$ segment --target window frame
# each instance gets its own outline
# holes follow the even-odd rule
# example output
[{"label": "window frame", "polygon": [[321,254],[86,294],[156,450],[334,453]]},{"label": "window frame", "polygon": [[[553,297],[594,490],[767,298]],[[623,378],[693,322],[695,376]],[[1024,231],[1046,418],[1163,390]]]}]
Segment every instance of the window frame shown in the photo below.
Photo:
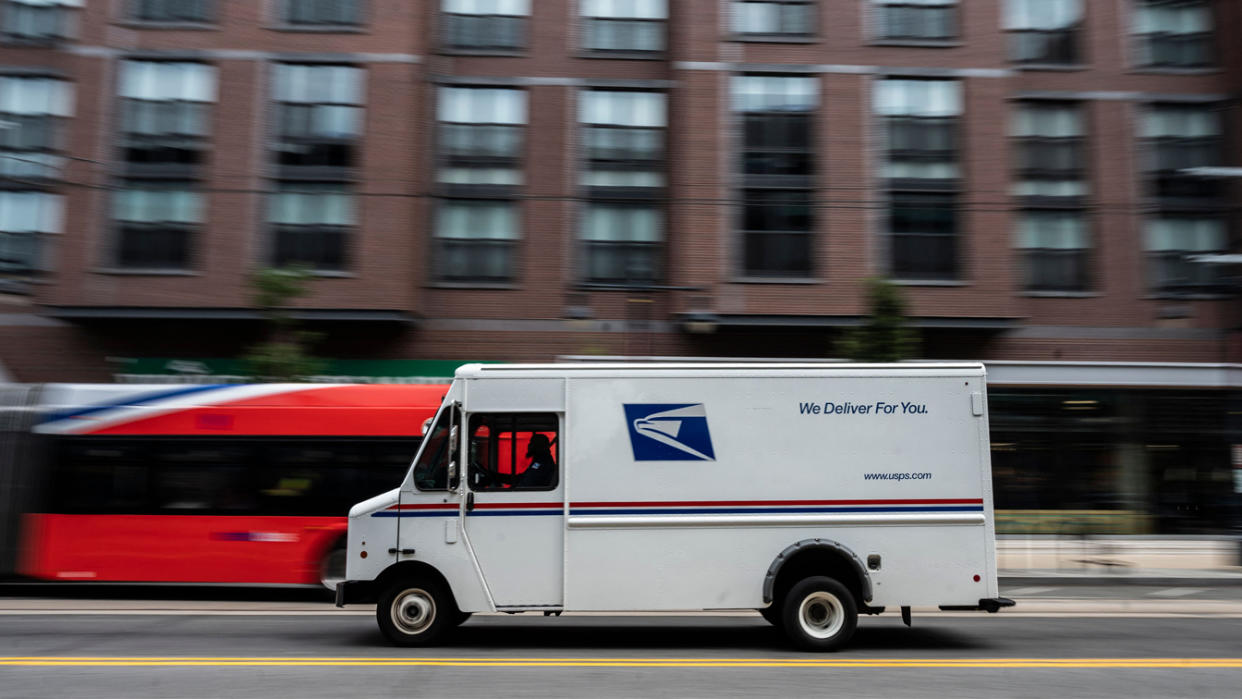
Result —
[{"label": "window frame", "polygon": [[[279,61],[272,64],[275,72],[282,66],[292,66],[306,68],[347,68],[355,71],[359,83],[360,103],[336,102],[302,102],[284,101],[280,99],[279,75],[273,75],[273,89],[270,102],[275,109],[270,148],[275,158],[275,166],[282,180],[302,179],[316,181],[354,181],[362,167],[360,160],[363,153],[367,113],[366,95],[368,76],[366,67],[349,63]],[[287,132],[287,111],[298,106],[313,108],[322,106],[345,107],[356,109],[357,133],[348,139],[334,139],[290,136]],[[313,148],[317,145],[347,148],[347,163],[341,165],[327,164],[295,164],[281,162],[285,149],[304,146]]]},{"label": "window frame", "polygon": [[[1088,64],[1087,54],[1089,37],[1087,22],[1088,9],[1090,0],[1077,0],[1080,16],[1077,22],[1068,26],[1051,29],[1042,29],[1029,27],[1013,28],[1008,26],[1009,3],[1018,2],[1043,2],[1047,0],[1005,0],[1002,10],[1002,27],[1006,40],[1006,56],[1009,63],[1024,69],[1075,69]],[[1038,58],[1020,59],[1019,42],[1030,36],[1043,36],[1044,51]],[[1059,38],[1065,41],[1065,46],[1061,47],[1067,54],[1063,57],[1054,56],[1047,47]]]},{"label": "window frame", "polygon": [[204,9],[202,18],[155,18],[145,17],[141,15],[144,4],[150,0],[124,0],[124,18],[126,22],[144,25],[151,25],[185,27],[199,27],[216,25],[219,20],[219,9],[218,0],[201,0]]},{"label": "window frame", "polygon": [[[1153,213],[1144,218],[1143,239],[1144,276],[1149,293],[1158,298],[1215,297],[1223,295],[1222,280],[1227,279],[1225,266],[1191,262],[1188,258],[1193,255],[1226,253],[1232,246],[1234,231],[1228,216],[1219,210],[1167,210]],[[1217,222],[1221,225],[1222,243],[1214,249],[1195,249],[1184,246],[1176,249],[1153,250],[1149,243],[1148,228],[1153,222],[1163,219],[1188,220],[1203,222]],[[1172,265],[1194,272],[1199,271],[1201,275],[1186,275],[1187,283],[1171,286],[1159,283],[1163,276],[1158,271]],[[1176,279],[1184,277],[1169,277]]]},{"label": "window frame", "polygon": [[[156,191],[184,192],[196,195],[199,216],[197,221],[154,220],[133,220],[120,217],[119,205],[115,197],[110,203],[110,224],[114,232],[114,248],[111,259],[115,269],[130,271],[169,271],[182,272],[194,270],[198,261],[197,245],[200,231],[207,225],[206,194],[198,188],[198,181],[182,178],[172,180],[135,178],[123,178],[118,191]],[[176,239],[182,251],[182,258],[179,263],[156,260],[154,264],[146,264],[126,259],[127,237],[134,235],[149,235],[153,234]]]},{"label": "window frame", "polygon": [[[530,41],[531,17],[532,8],[528,8],[528,13],[521,15],[487,14],[468,14],[452,12],[446,9],[444,0],[439,0],[437,10],[440,19],[437,24],[439,31],[438,44],[441,53],[456,54],[509,55],[522,55],[528,50]],[[490,20],[512,20],[517,26],[516,31],[518,38],[516,43],[508,46],[498,45],[459,45],[451,42],[454,35],[454,23],[465,17],[471,17]]]},{"label": "window frame", "polygon": [[[516,197],[454,196],[442,196],[437,199],[434,209],[430,240],[433,249],[430,258],[432,265],[431,278],[437,286],[465,287],[510,287],[518,282],[520,270],[519,255],[524,238],[522,198]],[[503,205],[512,208],[511,214],[515,228],[513,236],[500,238],[449,236],[441,234],[442,217],[447,206],[456,205],[461,206],[463,202],[472,202],[482,205]],[[507,272],[502,276],[490,276],[473,274],[459,275],[445,274],[449,266],[444,260],[453,253],[447,246],[461,247],[468,251],[475,248],[500,250]]]},{"label": "window frame", "polygon": [[[964,278],[962,255],[964,248],[964,239],[960,206],[960,193],[953,191],[899,190],[890,192],[887,231],[889,272],[894,279],[905,282],[929,282],[934,283],[957,282]],[[945,272],[924,273],[922,269],[899,270],[898,244],[902,239],[919,240],[948,240],[948,257],[950,268]],[[915,230],[897,231],[897,213],[903,199],[910,201],[920,198],[929,200],[934,197],[941,198],[945,202],[934,205],[934,209],[948,211],[952,226],[952,232],[919,231]],[[905,208],[913,208],[908,203]]]},{"label": "window frame", "polygon": [[[871,15],[871,32],[874,43],[919,46],[957,46],[962,39],[962,19],[961,0],[954,0],[951,4],[939,5],[925,5],[915,2],[886,2],[882,0],[864,0]],[[896,8],[913,12],[917,12],[940,7],[951,8],[951,33],[940,36],[931,36],[894,33],[890,31],[886,15],[887,8]]]},{"label": "window frame", "polygon": [[[730,0],[730,35],[740,41],[755,42],[815,42],[820,35],[819,24],[821,13],[819,0]],[[783,9],[788,6],[807,7],[810,20],[805,31],[777,31],[773,32],[740,30],[735,22],[738,5],[755,4],[775,5]]]},{"label": "window frame", "polygon": [[293,17],[295,4],[299,2],[312,2],[316,0],[275,0],[276,22],[279,28],[286,31],[326,32],[341,32],[362,31],[368,26],[370,9],[368,0],[357,0],[357,20],[349,22],[325,22],[321,21],[307,22],[295,21]]},{"label": "window frame", "polygon": [[[1010,138],[1014,148],[1013,175],[1018,186],[1032,182],[1061,182],[1074,181],[1081,184],[1084,194],[1073,195],[1023,194],[1019,195],[1026,203],[1084,201],[1089,190],[1091,176],[1089,118],[1090,104],[1079,101],[1057,100],[1017,100],[1014,115],[1019,115],[1025,110],[1056,109],[1073,110],[1080,134],[1075,136],[1018,135],[1011,131]],[[1032,167],[1028,164],[1037,160],[1033,153],[1042,148],[1069,147],[1078,167],[1066,169]]]},{"label": "window frame", "polygon": [[[19,0],[0,0],[0,43],[21,46],[54,46],[62,42],[74,40],[78,34],[80,18],[78,13],[83,10],[85,0],[63,0],[54,4],[38,5],[24,3]],[[39,34],[19,33],[9,27],[10,8],[15,6],[39,9],[29,9],[30,12],[44,12],[55,15],[59,33],[53,34]]]},{"label": "window frame", "polygon": [[[1138,70],[1159,72],[1170,71],[1189,71],[1194,72],[1218,69],[1220,60],[1220,50],[1216,39],[1218,34],[1214,1],[1210,0],[1202,0],[1199,4],[1204,5],[1206,11],[1212,19],[1212,25],[1207,31],[1193,34],[1155,31],[1151,32],[1142,32],[1136,31],[1132,20],[1130,35],[1133,48],[1133,64]],[[1198,36],[1204,43],[1204,62],[1191,64],[1144,61],[1143,56],[1151,56],[1156,53],[1152,38],[1157,37],[1175,37]],[[1148,5],[1152,3],[1175,5],[1180,4],[1189,4],[1197,0],[1130,0],[1129,9],[1131,18],[1135,18]]]},{"label": "window frame", "polygon": [[[729,87],[730,113],[738,130],[736,145],[735,226],[737,241],[736,272],[742,279],[781,282],[803,282],[815,279],[822,271],[817,263],[817,247],[821,217],[817,215],[816,198],[820,173],[818,128],[823,108],[823,88],[818,76],[803,74],[743,74],[734,75]],[[749,93],[739,92],[738,78],[785,80],[806,80],[813,93],[813,104],[808,108],[797,109],[764,107],[752,108],[740,103],[746,94],[781,94],[773,91]],[[760,157],[783,154],[804,155],[807,172],[803,174],[748,172],[756,154]],[[752,145],[749,139],[751,133],[770,135],[774,132],[763,124],[766,120],[804,124],[789,127],[788,132],[804,131],[807,143],[802,147],[780,147],[766,142]],[[802,217],[806,218],[805,227],[785,226],[750,226],[756,216],[775,224],[795,222]],[[765,238],[779,241],[775,248],[762,242]],[[787,93],[793,101],[810,96]],[[753,245],[756,252],[761,246],[765,254],[751,255]],[[760,128],[746,128],[759,121]]]},{"label": "window frame", "polygon": [[[648,59],[657,60],[662,58],[669,52],[669,19],[671,2],[666,0],[664,6],[664,16],[660,18],[622,17],[601,17],[586,14],[586,0],[577,0],[578,8],[578,36],[580,49],[585,57],[632,59]],[[659,27],[659,49],[626,48],[602,48],[589,46],[593,26],[596,22],[601,22],[640,26],[651,25]]]},{"label": "window frame", "polygon": [[[436,87],[435,140],[435,187],[440,196],[459,198],[504,199],[515,197],[526,180],[525,160],[530,120],[529,91],[519,86],[484,84],[437,83]],[[458,121],[444,120],[441,111],[445,95],[443,91],[448,90],[502,90],[521,95],[522,122],[518,124],[499,121]],[[458,154],[450,152],[452,139],[447,137],[449,130],[458,128],[479,129],[492,129],[516,134],[513,155]],[[444,181],[444,174],[451,170],[480,170],[499,169],[512,171],[515,182],[499,183],[465,183]]]},{"label": "window frame", "polygon": [[[1142,147],[1145,151],[1145,162],[1140,174],[1144,181],[1146,196],[1164,206],[1197,208],[1218,206],[1228,188],[1223,181],[1180,173],[1183,168],[1161,169],[1160,164],[1162,153],[1171,145],[1182,144],[1178,151],[1192,148],[1219,156],[1214,161],[1201,166],[1220,166],[1229,141],[1227,130],[1228,120],[1221,115],[1225,110],[1220,102],[1150,102],[1139,106],[1144,111],[1139,115]],[[1147,135],[1142,120],[1157,110],[1183,111],[1187,112],[1198,111],[1213,114],[1217,133],[1210,136],[1168,136],[1152,137]],[[1192,194],[1179,191],[1182,187],[1202,190]],[[1165,191],[1166,186],[1173,191]]]},{"label": "window frame", "polygon": [[[1074,216],[1080,220],[1084,239],[1080,247],[1029,247],[1021,244],[1020,239],[1015,247],[1021,256],[1023,291],[1027,293],[1040,294],[1071,294],[1086,293],[1092,290],[1092,280],[1091,267],[1094,249],[1091,238],[1090,218],[1086,210],[1078,208],[1025,208],[1018,212],[1019,228],[1028,216],[1044,214]],[[1073,258],[1078,270],[1076,283],[1061,285],[1035,282],[1035,263],[1032,258],[1059,258],[1057,257]]]},{"label": "window frame", "polygon": [[[511,493],[556,491],[560,486],[563,459],[560,450],[559,437],[563,434],[559,414],[554,412],[536,412],[532,413],[493,411],[489,412],[480,411],[465,414],[468,462],[464,470],[468,491],[474,493]],[[525,455],[519,456],[517,436],[529,431],[532,435],[553,433],[551,440],[552,457],[555,465],[551,484],[531,487],[514,484],[510,487],[488,485],[482,487],[475,481],[481,473],[499,476],[499,442],[503,441],[503,435],[512,435],[508,438],[510,454],[509,467],[514,471],[519,459],[526,459]],[[490,470],[483,467],[478,459],[474,458],[475,434],[483,426],[488,427],[489,433],[486,438],[488,446],[487,462],[495,464],[498,468]],[[476,420],[507,420],[509,431],[497,430],[496,434],[491,433],[493,423],[476,424]],[[541,429],[533,422],[550,422],[556,426],[553,430]],[[517,479],[528,470],[524,469],[519,473],[509,473],[510,479]]]}]

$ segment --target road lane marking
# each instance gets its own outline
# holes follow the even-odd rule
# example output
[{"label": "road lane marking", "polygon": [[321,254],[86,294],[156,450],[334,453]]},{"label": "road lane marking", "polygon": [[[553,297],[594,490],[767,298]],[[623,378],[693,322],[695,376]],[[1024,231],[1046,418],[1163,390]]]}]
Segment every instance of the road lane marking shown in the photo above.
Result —
[{"label": "road lane marking", "polygon": [[0,657],[0,666],[45,667],[414,667],[599,668],[758,668],[793,667],[849,669],[854,668],[1072,669],[1242,669],[1242,658],[991,658],[969,659],[799,658],[476,658],[399,658],[395,657],[367,658],[325,658],[129,657],[77,657],[31,656],[27,657]]}]

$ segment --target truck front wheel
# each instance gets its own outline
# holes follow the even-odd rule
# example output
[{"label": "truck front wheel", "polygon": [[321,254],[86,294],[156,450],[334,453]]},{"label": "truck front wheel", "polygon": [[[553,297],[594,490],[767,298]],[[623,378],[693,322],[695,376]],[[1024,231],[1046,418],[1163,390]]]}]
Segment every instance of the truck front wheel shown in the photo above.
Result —
[{"label": "truck front wheel", "polygon": [[429,579],[406,579],[388,587],[380,597],[377,606],[377,622],[386,637],[394,644],[400,646],[423,646],[433,644],[454,621],[455,607],[438,584]]},{"label": "truck front wheel", "polygon": [[818,576],[803,579],[794,585],[784,599],[782,618],[784,630],[794,643],[805,650],[820,651],[836,650],[844,646],[853,635],[857,624],[857,610],[854,597],[846,587],[833,578]]}]

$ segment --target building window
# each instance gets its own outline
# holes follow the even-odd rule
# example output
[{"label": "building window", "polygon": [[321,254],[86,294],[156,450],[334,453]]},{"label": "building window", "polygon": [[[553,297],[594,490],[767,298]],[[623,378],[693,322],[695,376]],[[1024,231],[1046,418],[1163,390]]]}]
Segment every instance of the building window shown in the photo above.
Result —
[{"label": "building window", "polygon": [[898,41],[941,41],[958,37],[958,0],[873,0],[876,16],[877,38]]},{"label": "building window", "polygon": [[523,48],[526,43],[526,25],[530,10],[530,0],[443,0],[444,45],[448,48],[459,50],[510,51]]},{"label": "building window", "polygon": [[589,283],[610,284],[648,284],[656,282],[661,276],[661,258],[663,246],[663,213],[656,205],[603,202],[591,202],[585,208],[581,231],[585,269],[584,280]]},{"label": "building window", "polygon": [[1024,286],[1028,291],[1063,291],[1068,292],[1085,291],[1088,287],[1088,255],[1090,247],[1085,219],[1080,211],[1025,211],[1020,215],[1017,239],[1017,246],[1023,258]]},{"label": "building window", "polygon": [[658,188],[664,186],[665,131],[666,125],[666,99],[663,93],[613,90],[589,90],[581,93],[580,118],[584,131],[583,136],[588,164],[583,176],[583,184],[590,188]]},{"label": "building window", "polygon": [[1212,7],[1208,0],[1135,0],[1134,17],[1134,32],[1137,40],[1138,64],[1143,66],[1169,68],[1190,68],[1207,66],[1213,63],[1212,39],[1213,35]]},{"label": "building window", "polygon": [[1150,175],[1154,196],[1166,199],[1199,199],[1219,197],[1223,192],[1221,180],[1199,177],[1185,171],[1190,168],[1219,166],[1224,164],[1221,155],[1224,149],[1221,134],[1220,114],[1215,107],[1199,105],[1154,105],[1146,111],[1143,118],[1143,133],[1148,142],[1151,160]]},{"label": "building window", "polygon": [[362,132],[363,105],[365,100],[365,73],[363,69],[347,66],[315,64],[276,64],[275,69],[275,94],[278,104],[279,134],[276,146],[278,163],[284,177],[299,172],[308,174],[344,176],[356,163],[358,140]]},{"label": "building window", "polygon": [[127,181],[114,195],[114,214],[119,240],[116,256],[116,265],[126,268],[182,270],[191,267],[191,251],[193,234],[203,221],[203,209],[200,195],[190,182],[160,181]]},{"label": "building window", "polygon": [[957,252],[957,219],[955,194],[897,192],[892,195],[890,228],[891,264],[893,276],[899,279],[916,280],[952,280],[958,277]]},{"label": "building window", "polygon": [[469,283],[506,283],[515,278],[515,248],[520,237],[519,206],[515,201],[446,199],[440,202],[435,229],[436,261],[435,276],[439,281]]},{"label": "building window", "polygon": [[958,131],[962,108],[960,86],[956,81],[935,80],[885,79],[877,84],[875,111],[884,119],[888,142],[884,176],[890,180],[950,181],[959,178]]},{"label": "building window", "polygon": [[271,195],[270,221],[273,227],[274,241],[272,252],[272,264],[276,267],[300,265],[319,271],[342,271],[348,268],[347,241],[349,232],[356,224],[355,200],[347,185],[341,183],[279,182],[278,191]]},{"label": "building window", "polygon": [[812,273],[814,215],[813,210],[815,164],[813,130],[815,110],[818,106],[818,84],[815,78],[775,76],[735,76],[732,81],[733,108],[742,121],[742,190],[740,194],[743,259],[742,268],[746,276],[805,277]]},{"label": "building window", "polygon": [[212,0],[129,0],[131,9],[131,16],[136,20],[152,22],[181,23],[206,23],[212,21]]},{"label": "building window", "polygon": [[580,0],[584,22],[584,48],[590,51],[636,53],[650,53],[663,51],[665,47],[665,21],[667,17],[666,0]]},{"label": "building window", "polygon": [[210,129],[210,108],[215,99],[216,75],[214,67],[199,63],[140,61],[122,61],[120,83],[123,161],[131,174],[146,175],[175,173],[187,177],[191,170],[201,165]]},{"label": "building window", "polygon": [[1149,265],[1150,280],[1154,290],[1171,294],[1219,291],[1222,278],[1219,265],[1202,264],[1188,259],[1194,255],[1222,253],[1227,250],[1227,236],[1225,224],[1221,219],[1207,216],[1162,216],[1146,221],[1145,244]]},{"label": "building window", "polygon": [[962,109],[961,85],[956,81],[898,79],[880,80],[875,89],[875,112],[883,119],[888,141],[882,173],[887,182],[890,201],[889,220],[889,271],[894,277],[909,280],[953,281],[958,275],[958,221],[955,192],[960,183],[959,120]]},{"label": "building window", "polygon": [[25,181],[51,181],[58,177],[64,159],[60,155],[63,120],[73,115],[73,85],[65,81],[43,77],[0,76],[0,178]]},{"label": "building window", "polygon": [[441,163],[437,180],[444,185],[462,187],[515,187],[522,183],[521,159],[524,125],[526,121],[526,93],[520,89],[457,87],[441,87],[439,91],[438,114],[440,133]]},{"label": "building window", "polygon": [[815,34],[815,2],[811,0],[787,0],[773,1],[735,0],[732,4],[732,25],[734,33],[740,35],[769,36],[810,36]]},{"label": "building window", "polygon": [[23,43],[46,43],[73,38],[77,28],[77,11],[84,6],[84,0],[0,0],[3,13],[3,33],[6,40]]},{"label": "building window", "polygon": [[1081,61],[1080,37],[1083,15],[1083,0],[1006,0],[1005,27],[1009,34],[1010,59],[1017,63],[1054,65],[1075,64]]},{"label": "building window", "polygon": [[1080,197],[1086,194],[1085,153],[1083,118],[1080,106],[1072,103],[1042,102],[1021,103],[1015,113],[1012,132],[1016,141],[1018,177],[1014,190],[1014,195],[1026,197]]},{"label": "building window", "polygon": [[281,0],[281,20],[288,25],[314,27],[355,26],[363,24],[363,9],[364,0]]},{"label": "building window", "polygon": [[25,274],[45,269],[46,257],[43,250],[48,237],[62,232],[63,201],[59,195],[37,191],[0,191],[0,274]]},{"label": "building window", "polygon": [[654,200],[663,194],[665,182],[666,97],[663,93],[615,90],[588,90],[580,93],[580,114],[587,161],[582,180],[591,199],[585,206],[580,230],[583,252],[583,282],[601,284],[651,284],[660,277],[663,234],[663,212]]}]

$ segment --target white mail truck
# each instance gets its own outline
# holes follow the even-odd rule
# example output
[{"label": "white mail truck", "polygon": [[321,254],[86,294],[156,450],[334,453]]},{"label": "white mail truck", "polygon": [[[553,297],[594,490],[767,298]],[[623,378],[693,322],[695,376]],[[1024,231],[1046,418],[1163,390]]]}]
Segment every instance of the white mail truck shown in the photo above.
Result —
[{"label": "white mail truck", "polygon": [[475,612],[757,610],[804,649],[829,650],[843,646],[854,632],[859,614],[900,608],[907,623],[913,605],[993,611],[1013,603],[998,596],[984,366],[979,364],[667,364],[466,365],[460,368],[400,487],[353,506],[349,518],[347,580],[336,587],[336,605],[377,602],[377,623],[393,644],[428,645]]}]

